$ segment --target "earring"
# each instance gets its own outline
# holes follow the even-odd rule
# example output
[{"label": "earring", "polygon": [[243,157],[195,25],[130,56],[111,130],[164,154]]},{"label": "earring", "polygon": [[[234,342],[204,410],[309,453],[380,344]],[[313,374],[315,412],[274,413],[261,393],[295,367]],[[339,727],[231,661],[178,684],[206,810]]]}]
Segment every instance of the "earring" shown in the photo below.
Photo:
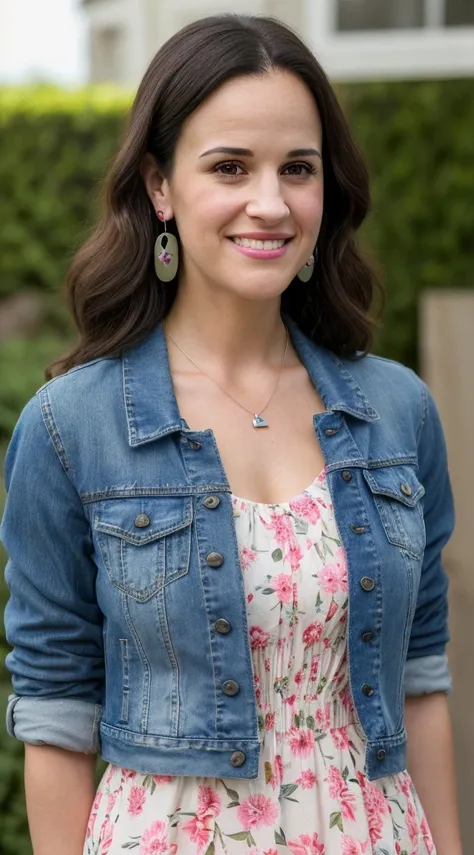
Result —
[{"label": "earring", "polygon": [[161,282],[167,283],[171,281],[175,278],[178,269],[179,261],[179,247],[177,239],[174,235],[167,232],[165,219],[162,211],[158,211],[157,215],[160,221],[164,223],[164,232],[159,235],[155,243],[154,252],[154,257],[155,271],[158,278]]},{"label": "earring", "polygon": [[304,266],[300,270],[297,275],[301,282],[307,283],[312,277],[314,271],[314,267],[318,257],[318,247],[316,246],[314,253],[310,257]]}]

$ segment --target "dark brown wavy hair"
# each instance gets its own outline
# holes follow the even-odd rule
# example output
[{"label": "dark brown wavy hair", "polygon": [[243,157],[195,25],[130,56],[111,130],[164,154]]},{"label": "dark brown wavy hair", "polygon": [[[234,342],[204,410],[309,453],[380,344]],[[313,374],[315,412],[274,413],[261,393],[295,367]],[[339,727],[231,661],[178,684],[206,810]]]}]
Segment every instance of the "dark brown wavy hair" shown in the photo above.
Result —
[{"label": "dark brown wavy hair", "polygon": [[[95,231],[74,257],[66,279],[66,290],[80,338],[74,350],[47,369],[47,378],[96,358],[114,355],[144,339],[167,314],[173,302],[178,284],[158,282],[154,271],[153,248],[160,227],[141,176],[141,165],[146,152],[152,153],[166,176],[172,174],[175,149],[184,121],[207,98],[226,81],[246,75],[262,75],[274,68],[296,73],[313,94],[323,124],[324,210],[318,244],[318,256],[313,276],[306,285],[295,279],[282,294],[282,308],[308,336],[333,352],[350,357],[370,349],[376,324],[370,314],[378,279],[356,246],[355,234],[369,211],[369,182],[366,166],[354,143],[345,117],[324,71],[306,45],[291,29],[272,18],[227,14],[204,18],[182,29],[164,44],[152,61],[140,85],[132,107],[123,144],[104,182],[102,217]],[[178,236],[174,219],[167,228]]]}]

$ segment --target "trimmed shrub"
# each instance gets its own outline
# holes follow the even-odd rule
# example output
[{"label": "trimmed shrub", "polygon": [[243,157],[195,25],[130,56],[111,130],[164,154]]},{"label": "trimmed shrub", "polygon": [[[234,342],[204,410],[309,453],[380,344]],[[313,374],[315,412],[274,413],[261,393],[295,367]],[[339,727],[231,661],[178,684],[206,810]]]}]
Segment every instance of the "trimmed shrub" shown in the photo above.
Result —
[{"label": "trimmed shrub", "polygon": [[418,362],[417,311],[420,295],[425,289],[474,288],[474,246],[472,222],[472,202],[474,195],[474,78],[462,80],[360,84],[344,87],[341,94],[357,139],[367,159],[372,177],[373,211],[363,231],[363,238],[384,269],[387,291],[387,308],[384,329],[379,337],[377,351],[417,369]]}]

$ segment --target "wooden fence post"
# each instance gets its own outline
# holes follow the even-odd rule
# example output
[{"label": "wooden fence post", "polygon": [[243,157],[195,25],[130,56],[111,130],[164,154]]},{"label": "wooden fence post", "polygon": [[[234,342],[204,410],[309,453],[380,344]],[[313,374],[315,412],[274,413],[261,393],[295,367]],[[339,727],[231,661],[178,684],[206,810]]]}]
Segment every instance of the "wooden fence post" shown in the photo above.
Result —
[{"label": "wooden fence post", "polygon": [[474,852],[473,800],[474,796],[474,505],[474,291],[427,291],[423,296],[420,307],[420,349],[421,375],[428,384],[438,405],[446,436],[457,518],[455,534],[445,550],[445,565],[450,578],[450,617],[451,639],[448,651],[453,676],[454,690],[451,701],[455,741],[463,842],[466,852]]}]

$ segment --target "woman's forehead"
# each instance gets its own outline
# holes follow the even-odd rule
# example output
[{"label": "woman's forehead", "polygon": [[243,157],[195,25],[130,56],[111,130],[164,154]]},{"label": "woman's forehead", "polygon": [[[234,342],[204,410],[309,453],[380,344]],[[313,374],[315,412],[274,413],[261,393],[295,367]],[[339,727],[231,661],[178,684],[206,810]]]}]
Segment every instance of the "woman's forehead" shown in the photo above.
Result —
[{"label": "woman's forehead", "polygon": [[316,103],[311,91],[299,77],[291,73],[275,71],[264,75],[240,77],[226,82],[199,106],[187,120],[183,128],[182,141],[186,148],[202,149],[201,153],[212,148],[226,146],[260,149],[263,144],[287,150],[312,146],[319,148],[321,144],[321,124]]}]

